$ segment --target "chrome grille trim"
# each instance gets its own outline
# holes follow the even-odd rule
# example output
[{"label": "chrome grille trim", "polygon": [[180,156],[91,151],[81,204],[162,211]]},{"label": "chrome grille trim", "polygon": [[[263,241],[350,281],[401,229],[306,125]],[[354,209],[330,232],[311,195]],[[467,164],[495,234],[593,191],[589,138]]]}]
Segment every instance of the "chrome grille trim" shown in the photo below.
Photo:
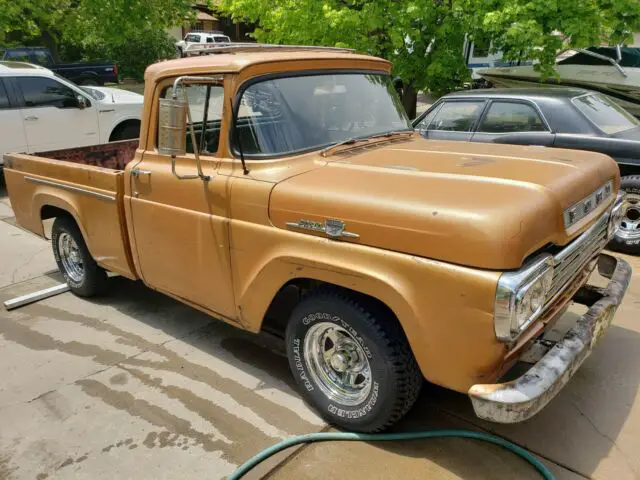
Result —
[{"label": "chrome grille trim", "polygon": [[599,220],[569,245],[554,256],[554,269],[552,285],[547,297],[546,307],[550,306],[556,299],[572,282],[587,265],[591,260],[597,256],[607,243],[607,227],[610,214],[608,212],[601,216]]}]

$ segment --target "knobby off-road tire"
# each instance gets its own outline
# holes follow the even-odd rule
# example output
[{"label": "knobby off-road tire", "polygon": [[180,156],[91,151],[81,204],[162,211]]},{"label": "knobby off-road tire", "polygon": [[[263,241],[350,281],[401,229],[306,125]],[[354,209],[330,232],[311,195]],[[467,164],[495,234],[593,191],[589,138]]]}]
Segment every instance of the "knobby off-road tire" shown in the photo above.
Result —
[{"label": "knobby off-road tire", "polygon": [[54,256],[58,267],[73,293],[79,296],[88,297],[94,296],[104,292],[107,287],[107,274],[105,270],[96,264],[87,247],[81,232],[76,223],[71,217],[63,216],[55,219],[52,229],[52,244]]},{"label": "knobby off-road tire", "polygon": [[640,255],[640,175],[622,176],[620,189],[627,193],[627,206],[624,219],[620,228],[616,231],[615,235],[609,243],[608,248],[617,251],[634,255]]},{"label": "knobby off-road tire", "polygon": [[330,423],[346,430],[365,432],[376,432],[386,429],[405,415],[416,401],[423,382],[423,378],[406,338],[396,319],[383,310],[370,307],[347,294],[329,289],[322,289],[310,294],[298,304],[292,313],[286,332],[286,344],[289,363],[294,376],[305,398]]}]

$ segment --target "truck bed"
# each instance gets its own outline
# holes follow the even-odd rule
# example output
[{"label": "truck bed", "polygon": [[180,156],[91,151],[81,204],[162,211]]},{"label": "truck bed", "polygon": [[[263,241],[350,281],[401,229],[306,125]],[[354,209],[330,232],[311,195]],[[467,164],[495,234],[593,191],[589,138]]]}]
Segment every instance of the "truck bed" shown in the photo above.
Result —
[{"label": "truck bed", "polygon": [[127,234],[124,207],[124,166],[134,158],[138,140],[38,153],[33,155],[21,154],[8,154],[4,156],[5,165],[4,172],[6,184],[10,195],[17,222],[20,226],[44,238],[43,220],[66,214],[71,215],[79,226],[91,254],[98,264],[109,270],[131,278],[135,278]]},{"label": "truck bed", "polygon": [[34,156],[88,165],[92,165],[115,170],[124,170],[125,166],[134,158],[139,141],[135,139],[90,146],[65,149],[35,153]]}]

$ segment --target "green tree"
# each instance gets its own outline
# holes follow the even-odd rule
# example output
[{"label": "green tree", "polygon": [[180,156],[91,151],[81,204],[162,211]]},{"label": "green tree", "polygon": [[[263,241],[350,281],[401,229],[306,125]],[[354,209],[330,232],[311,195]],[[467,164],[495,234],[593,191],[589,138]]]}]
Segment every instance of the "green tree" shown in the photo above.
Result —
[{"label": "green tree", "polygon": [[553,75],[556,52],[562,48],[582,48],[603,43],[618,43],[629,39],[632,32],[640,29],[640,2],[634,0],[481,0],[221,0],[220,9],[234,19],[254,22],[260,25],[253,34],[259,42],[321,45],[355,48],[359,51],[386,58],[394,62],[394,73],[403,83],[403,102],[410,116],[415,115],[416,91],[424,88],[440,95],[460,85],[470,77],[462,54],[465,36],[486,36],[493,41],[493,49],[501,49],[508,60],[533,59],[540,62],[538,67],[544,75]]},{"label": "green tree", "polygon": [[61,60],[57,50],[62,46],[65,60],[93,59],[109,57],[126,67],[120,70],[125,74],[140,78],[147,64],[175,54],[175,49],[165,32],[167,28],[190,21],[195,15],[191,0],[0,0],[0,46],[25,45],[44,45],[51,49],[56,59]]},{"label": "green tree", "polygon": [[36,0],[0,0],[0,45],[27,44],[31,41],[38,40],[53,51],[55,56],[57,52],[57,45],[60,40],[61,32],[65,26],[67,13],[72,9],[72,0],[48,0],[44,2]]}]

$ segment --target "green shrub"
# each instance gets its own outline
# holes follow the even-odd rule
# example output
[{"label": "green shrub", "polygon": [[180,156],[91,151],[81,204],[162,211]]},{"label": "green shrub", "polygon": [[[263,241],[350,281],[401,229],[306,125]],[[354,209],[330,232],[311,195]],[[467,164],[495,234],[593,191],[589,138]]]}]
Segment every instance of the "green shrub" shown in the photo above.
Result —
[{"label": "green shrub", "polygon": [[87,38],[78,43],[65,42],[60,47],[60,57],[66,61],[85,60],[108,60],[113,61],[117,64],[120,78],[131,78],[142,81],[145,68],[155,62],[176,57],[175,39],[161,29],[153,30],[140,30],[128,37],[111,41],[95,38]]}]

